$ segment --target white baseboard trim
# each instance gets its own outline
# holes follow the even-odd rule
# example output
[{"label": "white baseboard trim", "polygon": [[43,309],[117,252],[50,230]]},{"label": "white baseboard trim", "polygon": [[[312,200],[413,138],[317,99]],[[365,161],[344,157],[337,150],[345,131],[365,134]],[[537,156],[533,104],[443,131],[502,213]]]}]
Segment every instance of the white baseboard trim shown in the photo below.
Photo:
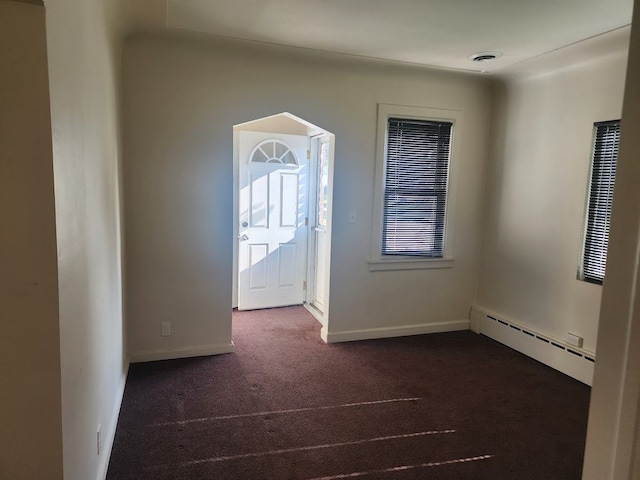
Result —
[{"label": "white baseboard trim", "polygon": [[472,329],[544,364],[578,380],[588,385],[592,385],[595,357],[593,352],[570,345],[563,340],[537,331],[522,324],[506,318],[501,315],[478,306],[473,306],[470,315]]},{"label": "white baseboard trim", "polygon": [[366,329],[337,332],[329,332],[326,327],[321,330],[322,339],[327,343],[336,343],[363,340],[417,335],[458,331],[469,329],[470,324],[469,320],[459,320],[457,321],[447,321],[424,324]]},{"label": "white baseboard trim", "polygon": [[106,478],[110,459],[114,442],[119,414],[122,403],[129,367],[129,360],[127,359],[126,367],[121,378],[116,397],[111,417],[107,428],[102,430],[107,436],[104,438],[102,451],[100,455],[101,457],[99,462],[97,480],[105,480]]},{"label": "white baseboard trim", "polygon": [[214,344],[168,349],[145,350],[130,353],[131,363],[139,363],[153,361],[204,356],[231,353],[235,351],[235,346],[232,342],[228,344]]}]

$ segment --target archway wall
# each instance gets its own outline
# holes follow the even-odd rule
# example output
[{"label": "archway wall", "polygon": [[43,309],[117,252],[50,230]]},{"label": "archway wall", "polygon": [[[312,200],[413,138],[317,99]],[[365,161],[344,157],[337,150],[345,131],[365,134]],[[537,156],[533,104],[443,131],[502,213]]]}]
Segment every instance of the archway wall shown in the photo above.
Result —
[{"label": "archway wall", "polygon": [[[125,194],[129,343],[133,360],[152,358],[146,353],[186,354],[227,349],[231,341],[233,217],[230,207],[233,197],[233,125],[287,111],[336,134],[331,267],[331,318],[325,337],[341,340],[345,332],[374,332],[391,335],[404,332],[418,333],[429,329],[468,328],[469,307],[474,302],[478,270],[484,182],[490,124],[491,84],[485,77],[359,59],[351,57],[198,36],[163,37],[144,35],[129,38],[124,52]],[[460,151],[455,190],[449,194],[456,200],[453,268],[370,272],[375,172],[377,118],[378,104],[406,105],[462,111]],[[173,321],[172,336],[160,337],[160,322]],[[350,223],[350,213],[355,212],[355,223]]]}]

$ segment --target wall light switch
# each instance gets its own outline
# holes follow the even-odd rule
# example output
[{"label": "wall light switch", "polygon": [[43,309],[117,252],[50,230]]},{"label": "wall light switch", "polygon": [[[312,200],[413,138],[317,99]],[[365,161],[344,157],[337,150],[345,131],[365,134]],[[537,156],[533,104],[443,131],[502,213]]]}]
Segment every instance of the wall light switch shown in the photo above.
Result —
[{"label": "wall light switch", "polygon": [[171,323],[169,322],[162,322],[161,327],[161,336],[170,336],[171,334]]},{"label": "wall light switch", "polygon": [[356,222],[356,211],[354,210],[350,210],[349,213],[348,222],[351,224],[355,224]]}]

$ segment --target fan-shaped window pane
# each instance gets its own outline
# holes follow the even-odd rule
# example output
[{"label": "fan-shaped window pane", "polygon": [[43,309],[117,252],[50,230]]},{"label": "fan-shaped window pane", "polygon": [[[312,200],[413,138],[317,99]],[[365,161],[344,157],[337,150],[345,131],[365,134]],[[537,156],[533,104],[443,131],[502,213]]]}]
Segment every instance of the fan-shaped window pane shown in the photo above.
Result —
[{"label": "fan-shaped window pane", "polygon": [[258,144],[253,151],[250,157],[250,163],[277,163],[289,165],[298,165],[297,157],[287,144],[277,139],[269,139]]},{"label": "fan-shaped window pane", "polygon": [[289,151],[284,154],[282,158],[282,162],[285,164],[292,165],[296,165],[296,161],[295,157],[291,151]]},{"label": "fan-shaped window pane", "polygon": [[279,158],[283,156],[288,151],[288,147],[287,147],[281,143],[275,143],[275,156]]},{"label": "fan-shaped window pane", "polygon": [[268,159],[267,155],[260,149],[259,149],[254,152],[254,153],[251,159],[251,162],[256,163],[265,163]]}]

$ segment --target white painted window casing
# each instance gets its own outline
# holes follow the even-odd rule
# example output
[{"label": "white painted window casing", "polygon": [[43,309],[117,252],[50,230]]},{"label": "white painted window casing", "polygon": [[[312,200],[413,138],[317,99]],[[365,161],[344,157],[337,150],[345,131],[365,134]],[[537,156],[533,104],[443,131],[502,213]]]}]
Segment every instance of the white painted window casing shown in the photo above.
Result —
[{"label": "white painted window casing", "polygon": [[[459,158],[458,147],[462,129],[462,112],[458,110],[437,109],[433,108],[379,104],[377,132],[374,199],[374,212],[371,247],[371,253],[369,261],[370,271],[445,268],[453,267],[453,233],[454,227],[456,175]],[[416,255],[383,255],[383,250],[386,162],[389,138],[388,133],[389,119],[401,119],[436,122],[452,123],[449,156],[446,195],[446,205],[444,215],[444,226],[441,256],[435,257]]]}]

